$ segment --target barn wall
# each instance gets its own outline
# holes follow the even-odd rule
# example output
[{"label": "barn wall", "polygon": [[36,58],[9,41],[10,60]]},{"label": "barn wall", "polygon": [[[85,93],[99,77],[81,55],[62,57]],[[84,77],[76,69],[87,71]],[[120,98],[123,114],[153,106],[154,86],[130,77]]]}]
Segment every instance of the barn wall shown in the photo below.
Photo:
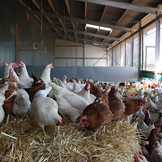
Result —
[{"label": "barn wall", "polygon": [[77,66],[83,66],[83,58],[85,53],[85,66],[107,66],[107,62],[105,49],[103,48],[93,46],[89,45],[85,45],[85,47],[83,47],[83,44],[78,44],[71,42],[58,39],[56,40],[55,49],[55,65],[58,66],[75,66],[76,64],[76,52],[77,54]]},{"label": "barn wall", "polygon": [[[138,68],[136,67],[82,67],[72,67],[59,66],[55,66],[51,71],[51,78],[56,77],[60,79],[62,79],[64,75],[68,75],[68,78],[71,79],[73,78],[78,79],[90,79],[97,80],[105,82],[109,82],[128,81],[137,81],[138,79]],[[34,70],[34,72],[40,76],[42,72],[39,67],[35,67]]]},{"label": "barn wall", "polygon": [[[103,81],[119,81],[132,80],[137,79],[137,69],[129,74],[130,69],[124,68],[119,69],[115,67],[107,68],[107,59],[105,49],[89,45],[85,45],[83,48],[83,44],[77,44],[77,68],[75,67],[76,63],[75,56],[76,58],[76,43],[56,39],[45,30],[44,29],[41,31],[40,23],[31,15],[27,16],[25,8],[16,0],[0,0],[0,23],[1,21],[0,30],[0,64],[4,61],[9,63],[15,60],[15,24],[17,23],[18,26],[17,31],[17,61],[23,60],[27,66],[27,71],[32,71],[36,73],[36,75],[40,76],[45,66],[50,62],[54,62],[56,67],[52,70],[51,77],[57,77],[61,79],[63,75],[68,74],[70,78],[76,78],[91,79]],[[3,77],[4,69],[1,65],[0,68],[0,77]],[[33,45],[34,41],[38,43],[38,48],[33,50]],[[46,54],[44,50],[46,46],[47,50]],[[82,67],[85,61],[85,67]],[[85,55],[85,60],[83,59]],[[74,58],[67,58],[72,57]]]},{"label": "barn wall", "polygon": [[[55,37],[51,35],[48,31],[44,29],[41,31],[40,23],[31,15],[29,15],[29,19],[27,19],[26,9],[16,0],[1,0],[0,3],[0,57],[0,65],[1,65],[3,61],[7,62],[8,63],[15,61],[15,27],[17,22],[17,62],[21,61],[19,60],[24,60],[25,64],[28,66],[39,66],[41,67],[46,65],[50,62],[54,62],[54,51]],[[0,66],[0,76],[1,78],[3,76],[3,72],[4,70],[2,66]],[[38,48],[34,50],[33,45],[34,41],[38,43]],[[47,53],[45,53],[45,48],[47,48]],[[42,44],[42,49],[41,47]]]},{"label": "barn wall", "polygon": [[15,16],[14,12],[15,8],[15,3],[14,1],[4,0],[6,1],[1,0],[0,3],[0,63],[2,63],[4,61],[9,62],[15,60],[15,24],[14,26],[15,20]]}]

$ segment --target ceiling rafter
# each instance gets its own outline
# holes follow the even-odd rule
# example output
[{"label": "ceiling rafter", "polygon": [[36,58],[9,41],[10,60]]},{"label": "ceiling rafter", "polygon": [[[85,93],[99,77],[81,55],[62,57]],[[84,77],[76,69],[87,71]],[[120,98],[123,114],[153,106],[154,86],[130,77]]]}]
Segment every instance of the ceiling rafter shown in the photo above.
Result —
[{"label": "ceiling rafter", "polygon": [[[85,42],[86,41],[86,45],[87,44],[97,47],[96,46],[104,47],[105,48],[111,45],[108,44],[99,42],[94,41],[96,42],[89,40],[84,40],[83,38],[78,38],[78,41],[82,41],[77,43]],[[71,36],[64,37],[66,36],[63,35],[55,34],[53,35],[59,39],[60,35],[64,40],[68,40],[67,39],[72,42],[76,42],[76,38]]]},{"label": "ceiling rafter", "polygon": [[[85,43],[90,42],[88,43],[94,45],[94,43],[99,44],[100,46],[104,46],[107,47],[112,45],[108,43],[104,43],[97,41],[95,41],[87,39],[85,40],[85,39],[81,38],[78,37],[77,39],[78,41],[82,41],[85,42],[86,41],[87,42]],[[66,36],[67,37],[65,38],[69,38],[69,40],[72,39],[76,41],[76,38],[72,36],[68,36],[70,35]],[[65,36],[63,35],[55,34],[55,36],[59,36],[60,38],[60,36],[65,37]]]},{"label": "ceiling rafter", "polygon": [[[126,10],[125,11],[119,19],[116,24],[117,26],[123,18],[127,13],[129,10],[128,9]],[[133,0],[131,4],[133,4],[137,3],[138,0]]]},{"label": "ceiling rafter", "polygon": [[[38,9],[39,10],[43,13],[44,13],[46,12],[42,9],[44,8],[41,8],[37,2],[35,1],[37,0],[32,0],[32,1],[34,4]],[[46,18],[52,26],[55,26],[51,19],[46,15],[45,18],[46,16]],[[55,28],[54,28],[57,33],[62,34]]]},{"label": "ceiling rafter", "polygon": [[[119,38],[107,36],[96,34],[87,32],[79,31],[77,29],[76,33],[83,35],[88,35],[94,37],[102,38],[103,39],[112,40],[116,41],[117,40],[121,40]],[[44,24],[44,26],[48,26],[50,28],[54,28],[53,26],[46,24]],[[65,30],[61,27],[55,27],[56,29],[61,30]],[[75,32],[71,29],[67,29],[68,32],[73,32],[71,33]]]},{"label": "ceiling rafter", "polygon": [[[101,23],[103,19],[105,14],[108,7],[109,6],[105,6],[101,17],[100,20]],[[100,29],[98,29],[96,33],[97,34],[98,34]],[[95,38],[94,39],[95,41]]]},{"label": "ceiling rafter", "polygon": [[[54,6],[51,0],[48,0],[48,2],[52,9],[53,13],[56,13],[54,14],[59,15]],[[58,19],[62,27],[65,28],[65,25],[64,25],[62,20],[60,19]],[[67,34],[67,31],[65,30],[64,29],[64,33]]]},{"label": "ceiling rafter", "polygon": [[126,9],[135,11],[140,12],[155,14],[160,14],[162,13],[162,9],[152,7],[137,5],[132,4],[124,2],[120,2],[109,0],[76,0],[79,1],[91,3],[93,3],[101,5],[109,6],[113,7],[118,8]]},{"label": "ceiling rafter", "polygon": [[[23,6],[29,10],[33,10],[26,4],[24,4],[26,3],[22,0],[19,0],[19,1]],[[41,22],[41,21],[40,17],[36,14],[33,14],[36,19],[40,22]],[[45,29],[49,31],[49,28],[48,27],[44,27],[47,28]]]},{"label": "ceiling rafter", "polygon": [[[73,18],[73,16],[71,12],[68,0],[65,0],[65,2],[69,16],[72,18]],[[76,36],[76,31],[75,33],[76,27],[74,21],[72,21],[72,25],[74,32],[75,38]]]},{"label": "ceiling rafter", "polygon": [[[46,13],[42,13],[43,16],[47,16],[47,14],[50,18],[51,17],[59,19],[58,18],[64,19],[68,21],[74,21],[79,23],[88,24],[97,25],[110,28],[118,30],[120,30],[128,32],[132,32],[132,29],[130,28],[119,26],[114,25],[105,23],[101,23],[96,21],[86,20],[77,18],[73,18],[65,16],[53,14]],[[27,12],[39,15],[41,15],[41,12],[37,11],[27,11]]]},{"label": "ceiling rafter", "polygon": [[[124,11],[124,12],[115,25],[118,25],[121,21],[125,15],[126,15],[129,10],[128,9]],[[134,0],[130,3],[132,4],[135,4],[138,0]],[[105,39],[102,41],[105,42]]]}]

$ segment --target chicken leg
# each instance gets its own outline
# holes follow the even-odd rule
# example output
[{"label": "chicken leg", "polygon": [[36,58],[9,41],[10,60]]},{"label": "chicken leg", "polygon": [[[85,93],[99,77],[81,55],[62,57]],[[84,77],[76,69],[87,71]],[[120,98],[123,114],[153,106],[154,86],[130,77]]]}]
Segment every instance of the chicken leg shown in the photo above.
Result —
[{"label": "chicken leg", "polygon": [[7,116],[7,119],[5,125],[7,125],[9,121],[10,115],[9,113]]},{"label": "chicken leg", "polygon": [[47,136],[46,132],[45,131],[44,126],[42,129],[45,136]]}]

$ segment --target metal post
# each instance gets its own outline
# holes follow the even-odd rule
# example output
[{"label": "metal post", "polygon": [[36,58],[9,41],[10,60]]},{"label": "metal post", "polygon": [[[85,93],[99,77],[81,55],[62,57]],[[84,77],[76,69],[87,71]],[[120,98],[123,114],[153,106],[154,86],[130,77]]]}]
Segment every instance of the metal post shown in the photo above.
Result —
[{"label": "metal post", "polygon": [[75,29],[76,35],[76,39],[75,46],[76,44],[75,49],[75,65],[77,68],[77,22],[75,26],[76,26],[76,31]]},{"label": "metal post", "polygon": [[158,74],[159,60],[160,45],[160,22],[158,14],[157,16],[156,19],[157,17],[156,24],[156,41],[155,56],[155,79],[157,82],[158,78]]},{"label": "metal post", "polygon": [[107,68],[108,66],[108,61],[109,63],[108,58],[108,49],[106,49],[106,53],[107,63]]},{"label": "metal post", "polygon": [[53,64],[55,67],[55,49],[56,43],[56,39],[55,37],[54,46],[54,60]]},{"label": "metal post", "polygon": [[112,47],[112,68],[113,66],[114,55],[113,57],[114,54],[114,49]]},{"label": "metal post", "polygon": [[134,36],[132,34],[131,39],[131,65],[133,68],[133,59],[134,47]]},{"label": "metal post", "polygon": [[83,68],[85,65],[85,41],[83,44]]},{"label": "metal post", "polygon": [[118,62],[120,65],[121,67],[121,42],[119,45],[119,52],[118,56],[119,58],[119,62]]},{"label": "metal post", "polygon": [[[16,22],[15,29],[15,61],[17,62],[18,61],[17,58],[17,30],[18,24]],[[17,72],[17,67],[15,71]]]},{"label": "metal post", "polygon": [[139,38],[139,53],[138,60],[139,58],[138,63],[138,82],[140,79],[140,74],[141,60],[141,20],[139,23],[139,36],[138,34]]},{"label": "metal post", "polygon": [[141,46],[141,50],[142,54],[141,52],[142,58],[141,62],[142,60],[141,65],[142,66],[141,69],[143,71],[144,57],[144,41],[143,37],[144,35],[144,31],[142,29],[141,34],[142,32],[141,39],[142,42],[141,43],[142,48]]},{"label": "metal post", "polygon": [[126,66],[126,40],[125,42],[125,68]]}]

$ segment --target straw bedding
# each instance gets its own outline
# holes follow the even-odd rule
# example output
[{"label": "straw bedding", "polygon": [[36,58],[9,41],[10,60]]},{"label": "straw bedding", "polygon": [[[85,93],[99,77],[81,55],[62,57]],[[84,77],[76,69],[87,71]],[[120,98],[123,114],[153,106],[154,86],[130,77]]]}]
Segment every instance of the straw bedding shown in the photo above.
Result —
[{"label": "straw bedding", "polygon": [[7,162],[31,162],[35,161],[42,162],[48,161],[49,162],[88,162],[125,162],[134,162],[134,154],[140,151],[138,131],[131,125],[123,121],[112,122],[112,123],[108,125],[94,133],[91,132],[83,128],[77,123],[72,123],[67,119],[65,127],[58,127],[54,125],[45,127],[46,132],[48,136],[44,136],[43,131],[37,126],[35,121],[31,113],[28,113],[25,117],[21,118],[17,118],[11,117],[8,125],[0,124],[0,145],[1,143],[0,161]]}]

